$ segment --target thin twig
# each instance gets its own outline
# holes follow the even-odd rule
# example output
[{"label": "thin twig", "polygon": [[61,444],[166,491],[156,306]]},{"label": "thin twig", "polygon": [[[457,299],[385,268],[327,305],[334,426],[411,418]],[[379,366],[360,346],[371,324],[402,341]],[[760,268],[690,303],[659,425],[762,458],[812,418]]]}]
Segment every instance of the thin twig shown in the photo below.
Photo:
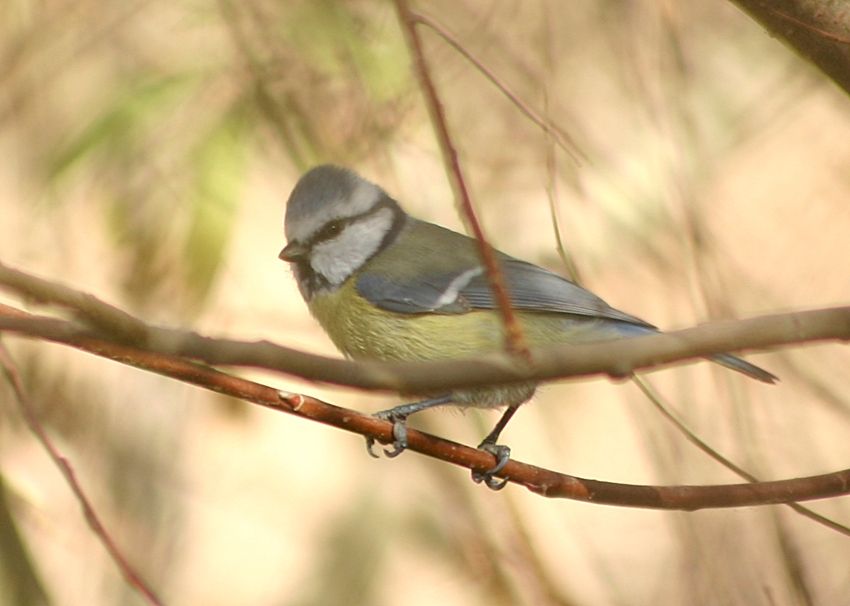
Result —
[{"label": "thin twig", "polygon": [[448,124],[425,57],[420,37],[416,27],[417,18],[410,10],[405,0],[395,0],[399,21],[410,51],[442,153],[446,167],[459,198],[461,206],[478,243],[480,255],[505,325],[507,351],[520,356],[527,362],[531,362],[531,356],[524,338],[521,326],[510,302],[504,277],[497,262],[493,248],[489,243],[476,216],[460,165],[459,159],[448,128]]},{"label": "thin twig", "polygon": [[0,340],[0,364],[16,398],[21,414],[27,426],[41,444],[64,478],[82,508],[86,522],[105,548],[121,572],[127,584],[141,595],[147,602],[158,606],[162,603],[154,592],[125,557],[104,525],[76,477],[75,471],[69,462],[52,442],[40,421],[29,399],[16,365],[4,343]]},{"label": "thin twig", "polygon": [[[546,161],[547,183],[546,190],[553,230],[556,243],[556,249],[570,279],[578,284],[581,282],[581,277],[577,266],[572,256],[566,249],[561,233],[561,227],[558,212],[558,199],[556,165],[556,148],[549,143],[555,140],[550,136],[546,137]],[[548,110],[548,93],[546,97]]]},{"label": "thin twig", "polygon": [[[234,3],[229,0],[218,0],[219,9],[235,50],[242,60],[247,76],[251,79],[258,106],[273,129],[295,165],[302,169],[308,167],[310,159],[317,155],[314,149],[309,149],[310,136],[299,139],[293,131],[291,124],[292,114],[291,110],[292,101],[287,93],[277,98],[270,88],[268,78],[265,74],[263,68],[252,47],[253,32],[246,32],[240,21],[239,9],[253,9],[251,3]],[[301,149],[306,146],[307,150]]]},{"label": "thin twig", "polygon": [[70,310],[88,324],[101,329],[122,339],[132,342],[144,341],[148,331],[145,323],[122,310],[98,299],[90,294],[16,270],[0,263],[0,284],[36,302],[54,304]]},{"label": "thin twig", "polygon": [[[690,442],[701,451],[740,477],[752,483],[761,482],[758,478],[748,472],[720,453],[700,438],[663,403],[658,395],[647,381],[640,377],[635,377],[633,381],[662,416],[670,423]],[[795,503],[786,503],[785,505],[797,513],[833,530],[850,537],[850,527],[843,525],[817,513],[810,509]]]},{"label": "thin twig", "polygon": [[[353,361],[307,353],[265,341],[247,341],[203,336],[194,332],[150,326],[148,341],[136,347],[152,352],[179,356],[214,365],[265,369],[313,381],[377,391],[418,394],[462,388],[548,381],[566,378],[607,377],[622,380],[640,371],[737,349],[762,349],[782,345],[844,340],[850,332],[850,326],[837,324],[850,322],[850,307],[776,315],[731,322],[716,322],[675,332],[586,344],[562,345],[535,349],[535,364],[528,368],[516,365],[514,356],[496,353],[475,358],[414,362]],[[96,336],[115,343],[129,343],[104,332],[54,318],[17,318],[0,314],[0,329],[39,338],[62,341],[77,337]],[[802,334],[790,330],[788,325],[797,319],[808,328]]]},{"label": "thin twig", "polygon": [[733,321],[714,322],[687,329],[645,336],[601,342],[535,348],[533,365],[518,365],[514,356],[497,353],[466,359],[420,362],[358,362],[306,353],[265,341],[252,342],[206,337],[193,332],[152,326],[88,294],[18,271],[14,271],[15,281],[4,280],[8,269],[0,263],[0,285],[28,299],[35,290],[41,300],[68,306],[78,299],[85,303],[90,318],[97,322],[102,316],[99,306],[128,320],[141,339],[127,339],[123,333],[116,335],[101,326],[89,327],[48,318],[37,320],[0,316],[0,329],[51,339],[95,334],[113,342],[130,343],[148,351],[176,355],[216,365],[255,367],[280,372],[310,380],[365,389],[407,393],[430,393],[465,387],[490,386],[568,378],[605,376],[616,379],[627,378],[636,372],[726,352],[757,350],[807,343],[850,340],[850,306],[772,315]]},{"label": "thin twig", "polygon": [[[850,469],[815,476],[763,483],[707,486],[649,486],[604,482],[572,476],[511,460],[499,475],[542,496],[573,499],[592,503],[658,509],[692,510],[710,508],[751,506],[834,497],[850,493]],[[159,354],[112,342],[100,337],[80,335],[73,323],[31,315],[0,304],[0,317],[13,315],[32,321],[50,321],[68,324],[72,330],[65,334],[59,331],[50,340],[221,393],[384,442],[393,441],[392,423],[348,409],[329,404],[305,395],[287,393],[170,355]],[[415,430],[408,429],[409,449],[477,472],[483,472],[492,467],[492,454]]]},{"label": "thin twig", "polygon": [[543,130],[560,147],[565,151],[576,164],[586,158],[577,145],[557,124],[528,105],[514,92],[491,70],[477,58],[450,33],[447,29],[434,19],[421,13],[411,11],[410,15],[414,21],[428,27],[442,38],[454,49],[476,67],[482,75],[504,94],[519,111]]}]

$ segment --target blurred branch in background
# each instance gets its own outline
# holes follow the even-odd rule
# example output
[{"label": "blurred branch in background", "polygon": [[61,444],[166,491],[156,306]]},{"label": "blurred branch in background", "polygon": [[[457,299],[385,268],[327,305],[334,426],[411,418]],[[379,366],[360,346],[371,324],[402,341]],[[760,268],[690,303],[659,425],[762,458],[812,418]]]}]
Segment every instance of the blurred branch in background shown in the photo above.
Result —
[{"label": "blurred branch in background", "polygon": [[850,95],[850,4],[845,0],[731,0],[768,30],[770,34],[784,41],[816,66]]},{"label": "blurred branch in background", "polygon": [[38,418],[26,392],[19,370],[5,345],[0,340],[0,366],[6,379],[11,386],[18,404],[20,413],[32,433],[40,443],[64,478],[80,505],[85,519],[91,530],[99,539],[122,574],[127,584],[142,596],[147,603],[155,605],[162,604],[155,592],[128,561],[110,533],[104,525],[81,485],[71,464],[54,445]]},{"label": "blurred branch in background", "polygon": [[424,14],[413,11],[407,9],[406,18],[409,24],[426,26],[437,34],[456,51],[469,61],[488,80],[525,116],[543,130],[546,135],[551,137],[553,142],[571,157],[576,164],[586,159],[578,146],[566,132],[549,118],[533,108],[516,94],[506,83],[479,59],[438,21]]}]

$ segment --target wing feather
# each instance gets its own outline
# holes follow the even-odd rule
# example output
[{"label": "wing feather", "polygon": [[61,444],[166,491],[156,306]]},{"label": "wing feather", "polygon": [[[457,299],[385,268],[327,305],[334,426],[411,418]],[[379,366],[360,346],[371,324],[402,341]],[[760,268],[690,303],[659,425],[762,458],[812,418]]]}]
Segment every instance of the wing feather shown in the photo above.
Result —
[{"label": "wing feather", "polygon": [[[377,307],[398,313],[411,314],[432,313],[457,314],[479,309],[496,309],[498,305],[483,267],[477,264],[470,263],[447,272],[422,274],[408,277],[385,277],[365,270],[357,279],[357,291]],[[537,266],[499,253],[498,258],[512,305],[516,310],[567,314],[597,318],[603,318],[650,327],[646,322],[611,307],[596,295],[561,276]]]}]

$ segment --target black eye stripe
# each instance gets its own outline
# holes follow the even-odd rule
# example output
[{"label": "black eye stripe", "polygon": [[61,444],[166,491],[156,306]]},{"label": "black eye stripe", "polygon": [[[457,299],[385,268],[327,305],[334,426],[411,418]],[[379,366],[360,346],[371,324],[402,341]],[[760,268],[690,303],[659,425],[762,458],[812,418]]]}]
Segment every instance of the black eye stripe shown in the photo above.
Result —
[{"label": "black eye stripe", "polygon": [[322,242],[333,239],[341,233],[345,227],[369,213],[365,213],[357,216],[344,219],[336,220],[326,224],[310,239],[309,243],[310,247]]},{"label": "black eye stripe", "polygon": [[348,222],[337,220],[325,225],[317,234],[314,239],[317,240],[325,240],[338,234],[343,230],[344,227]]},{"label": "black eye stripe", "polygon": [[362,213],[353,216],[335,220],[325,224],[309,241],[308,245],[311,248],[318,244],[332,239],[339,235],[347,226],[379,212],[385,208],[390,208],[396,213],[397,207],[391,199],[385,197],[370,209]]},{"label": "black eye stripe", "polygon": [[[378,212],[382,209],[389,208],[393,215],[391,226],[385,235],[375,254],[389,246],[397,237],[406,223],[407,215],[400,209],[395,201],[388,196],[383,196],[379,202],[370,210],[359,215],[342,220],[338,220],[340,232],[348,223],[356,221],[368,215]],[[297,262],[298,278],[306,298],[311,299],[318,291],[331,289],[331,285],[325,277],[313,270],[310,261],[310,254],[302,258]],[[321,229],[304,244],[310,249],[322,241],[321,234],[330,223]],[[338,234],[324,235],[324,239],[331,239]]]}]

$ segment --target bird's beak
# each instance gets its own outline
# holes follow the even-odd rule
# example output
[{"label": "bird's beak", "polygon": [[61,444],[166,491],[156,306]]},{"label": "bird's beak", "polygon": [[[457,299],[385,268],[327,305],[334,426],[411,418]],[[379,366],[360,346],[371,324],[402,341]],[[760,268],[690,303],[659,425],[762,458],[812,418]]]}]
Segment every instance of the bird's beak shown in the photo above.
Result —
[{"label": "bird's beak", "polygon": [[295,241],[291,241],[281,251],[279,254],[279,259],[288,262],[297,262],[308,254],[309,251],[307,247]]}]

